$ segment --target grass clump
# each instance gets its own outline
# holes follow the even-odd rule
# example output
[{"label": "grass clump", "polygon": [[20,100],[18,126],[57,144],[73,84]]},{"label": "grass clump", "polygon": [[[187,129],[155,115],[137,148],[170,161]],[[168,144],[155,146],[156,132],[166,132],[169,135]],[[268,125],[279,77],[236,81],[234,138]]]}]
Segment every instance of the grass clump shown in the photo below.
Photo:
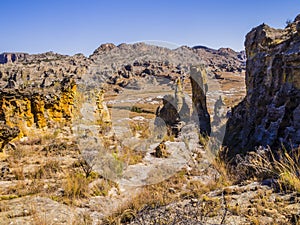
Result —
[{"label": "grass clump", "polygon": [[68,174],[63,184],[64,194],[65,197],[71,200],[75,200],[79,198],[85,198],[89,196],[89,190],[88,185],[90,181],[90,179],[85,177],[83,174],[79,173],[74,173],[76,174],[70,173],[72,174]]},{"label": "grass clump", "polygon": [[237,155],[235,160],[238,161],[236,171],[239,171],[239,180],[243,180],[249,178],[260,180],[273,179],[275,184],[278,186],[281,191],[296,191],[300,194],[300,147],[288,151],[284,148],[276,152],[276,157],[274,152],[270,148],[262,149],[258,149],[257,151],[248,153],[243,157]]},{"label": "grass clump", "polygon": [[278,176],[278,181],[282,189],[286,188],[297,192],[300,193],[300,147],[296,148],[298,149],[293,149],[290,153],[285,150],[284,151],[281,156],[281,160],[275,160],[274,167],[274,171]]},{"label": "grass clump", "polygon": [[60,165],[59,161],[55,160],[50,160],[45,163],[45,164],[40,167],[34,172],[33,177],[35,179],[44,179],[53,177],[53,175],[57,173],[62,171],[62,169]]}]

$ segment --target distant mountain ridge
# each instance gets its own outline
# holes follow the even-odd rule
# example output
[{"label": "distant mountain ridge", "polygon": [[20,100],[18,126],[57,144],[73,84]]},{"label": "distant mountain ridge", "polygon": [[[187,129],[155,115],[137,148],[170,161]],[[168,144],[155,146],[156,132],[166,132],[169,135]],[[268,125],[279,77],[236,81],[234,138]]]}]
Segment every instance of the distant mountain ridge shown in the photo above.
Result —
[{"label": "distant mountain ridge", "polygon": [[[141,43],[129,44],[121,44],[117,46],[111,43],[103,44],[94,51],[87,59],[95,60],[108,53],[112,54],[116,53],[115,55],[119,54],[119,61],[127,61],[129,55],[137,58],[139,53],[146,53],[148,56],[151,54],[156,57],[158,56],[166,60],[173,61],[177,64],[194,63],[199,63],[200,60],[213,68],[212,69],[216,71],[240,71],[245,69],[245,63],[246,59],[244,51],[236,52],[229,48],[221,48],[217,50],[202,46],[193,46],[195,47],[182,46],[172,50],[168,48],[151,45],[140,42]],[[56,53],[48,52],[39,54],[17,53],[12,52],[10,53],[0,53],[0,64],[20,62],[30,63],[30,62],[40,58],[48,58],[49,60],[55,56],[68,56]],[[78,55],[84,55],[80,54],[75,54]]]}]

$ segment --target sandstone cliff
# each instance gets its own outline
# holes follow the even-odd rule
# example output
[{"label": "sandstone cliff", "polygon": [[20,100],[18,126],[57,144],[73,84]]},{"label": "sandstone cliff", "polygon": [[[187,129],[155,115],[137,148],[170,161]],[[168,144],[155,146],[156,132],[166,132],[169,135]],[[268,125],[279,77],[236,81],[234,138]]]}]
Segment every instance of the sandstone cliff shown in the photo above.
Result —
[{"label": "sandstone cliff", "polygon": [[232,114],[228,121],[224,141],[224,145],[229,147],[229,157],[242,153],[253,150],[258,146],[270,146],[274,151],[284,146],[287,148],[297,147],[300,143],[300,72],[299,68],[300,60],[300,38],[299,34],[300,16],[298,16],[293,23],[289,24],[285,29],[275,29],[263,24],[255,28],[247,34],[245,44],[247,57],[246,80],[247,95],[239,105],[232,109]]},{"label": "sandstone cliff", "polygon": [[21,129],[20,136],[27,135],[28,128],[51,128],[64,125],[69,124],[72,117],[72,108],[73,100],[76,88],[76,79],[79,79],[81,75],[85,73],[88,63],[86,58],[80,54],[73,57],[65,56],[49,52],[37,55],[29,55],[25,58],[20,59],[12,64],[6,64],[0,65],[0,120],[10,127],[17,126]]}]

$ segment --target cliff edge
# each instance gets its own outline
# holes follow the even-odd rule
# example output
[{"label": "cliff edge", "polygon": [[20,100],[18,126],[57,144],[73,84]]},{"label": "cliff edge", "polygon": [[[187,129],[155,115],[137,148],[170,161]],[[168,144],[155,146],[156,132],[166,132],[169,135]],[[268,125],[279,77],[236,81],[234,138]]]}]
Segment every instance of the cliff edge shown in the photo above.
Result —
[{"label": "cliff edge", "polygon": [[239,153],[243,153],[254,150],[259,146],[270,146],[274,151],[285,146],[287,149],[297,147],[300,143],[300,58],[300,15],[298,15],[295,20],[284,29],[275,29],[263,24],[255,28],[246,35],[245,45],[247,58],[246,69],[246,96],[241,103],[232,109],[231,115],[227,123],[226,131],[223,144],[229,148],[228,153],[229,158]]}]

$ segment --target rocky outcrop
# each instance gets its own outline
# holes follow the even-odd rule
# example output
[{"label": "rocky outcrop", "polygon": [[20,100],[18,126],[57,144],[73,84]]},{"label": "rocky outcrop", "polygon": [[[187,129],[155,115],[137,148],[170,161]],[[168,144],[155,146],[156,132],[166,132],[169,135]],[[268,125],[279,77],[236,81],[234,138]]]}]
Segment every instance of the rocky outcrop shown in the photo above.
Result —
[{"label": "rocky outcrop", "polygon": [[3,53],[1,54],[0,55],[0,64],[11,63],[16,62],[20,60],[24,60],[28,55],[27,53]]},{"label": "rocky outcrop", "polygon": [[[182,84],[180,80],[180,78],[176,79],[175,96],[169,95],[164,96],[162,104],[162,106],[157,109],[156,116],[157,116],[156,120],[156,124],[158,127],[163,125],[165,124],[169,130],[170,134],[173,134],[177,136],[179,131],[180,131],[181,122],[187,122],[190,118],[190,110],[185,100],[182,90]],[[164,123],[162,124],[158,124],[162,122]]]},{"label": "rocky outcrop", "polygon": [[111,43],[107,43],[105,44],[99,45],[101,46],[97,48],[93,53],[93,55],[101,54],[101,53],[109,51],[117,47],[113,44]]},{"label": "rocky outcrop", "polygon": [[[196,46],[192,48],[186,46],[182,46],[172,50],[167,48],[150,45],[143,43],[137,43],[135,44],[123,44],[116,46],[112,44],[104,44],[97,48],[89,58],[97,65],[97,73],[101,74],[103,77],[116,76],[118,70],[124,71],[122,67],[128,64],[132,66],[146,66],[148,70],[144,72],[147,74],[155,72],[155,74],[162,73],[160,74],[171,72],[175,73],[179,70],[187,73],[189,69],[188,65],[194,65],[205,64],[208,70],[213,73],[220,72],[228,72],[239,73],[245,70],[245,51],[237,52],[229,48],[221,48],[217,50],[201,46]],[[175,71],[163,71],[171,65],[175,65]],[[151,68],[152,64],[157,69]]]},{"label": "rocky outcrop", "polygon": [[2,152],[7,144],[12,140],[18,136],[20,132],[20,131],[18,127],[14,127],[12,128],[4,124],[0,124],[0,152]]},{"label": "rocky outcrop", "polygon": [[108,83],[109,85],[113,85],[117,88],[137,89],[142,88],[136,85],[138,81],[145,80],[152,83],[156,81],[163,83],[173,82],[179,77],[186,72],[184,68],[177,68],[177,65],[168,62],[164,62],[147,60],[136,60],[134,62],[122,65],[117,65],[109,71],[103,70],[98,72],[102,75],[103,83]]},{"label": "rocky outcrop", "polygon": [[76,88],[76,80],[80,78],[86,71],[88,62],[83,55],[76,55],[72,57],[57,54],[49,52],[37,55],[29,55],[25,58],[20,59],[13,64],[6,64],[0,65],[0,120],[10,127],[18,126],[21,132],[21,136],[27,136],[27,132],[29,128],[52,128],[60,126],[69,125],[72,118],[72,110]]},{"label": "rocky outcrop", "polygon": [[200,131],[201,134],[206,136],[207,135],[209,136],[211,132],[210,116],[207,109],[206,97],[207,89],[208,89],[207,82],[207,74],[204,65],[201,65],[197,66],[192,66],[190,70],[191,74],[190,78],[192,89],[192,100],[194,109],[193,114],[194,112],[194,117],[199,125]]},{"label": "rocky outcrop", "polygon": [[[299,219],[300,206],[299,203],[300,199],[295,192],[284,195],[277,193],[270,187],[254,182],[249,184],[241,186],[237,185],[227,187],[222,190],[216,190],[197,197],[174,202],[165,206],[149,207],[138,212],[135,218],[130,224],[154,224],[158,221],[168,221],[168,224],[187,224],[191,225],[214,224],[239,225],[246,224],[296,224]],[[280,204],[275,203],[280,202]]]},{"label": "rocky outcrop", "polygon": [[111,116],[105,101],[104,100],[104,94],[105,94],[104,90],[100,90],[96,97],[96,101],[97,109],[99,117],[98,120],[98,124],[101,125],[101,132],[105,133],[106,132],[110,130],[112,123]]},{"label": "rocky outcrop", "polygon": [[284,29],[274,29],[264,24],[257,27],[247,34],[245,43],[247,58],[246,83],[247,93],[246,97],[239,105],[232,109],[232,114],[228,121],[223,144],[229,148],[229,157],[242,153],[253,150],[258,146],[269,146],[274,150],[281,148],[283,144],[287,148],[297,147],[300,143],[300,72],[299,68],[300,60],[300,38],[297,29],[300,23],[299,15],[294,22],[290,24]]},{"label": "rocky outcrop", "polygon": [[210,135],[211,129],[210,116],[208,112],[206,100],[206,95],[208,88],[207,79],[207,75],[204,64],[197,66],[191,66],[190,71],[190,81],[192,89],[192,105],[188,104],[183,93],[183,89],[182,85],[181,78],[176,79],[175,96],[169,95],[165,96],[163,100],[163,106],[156,111],[156,116],[163,120],[167,126],[171,129],[173,134],[177,135],[182,125],[187,123],[190,121],[194,121],[199,127],[200,133],[205,136]]}]

